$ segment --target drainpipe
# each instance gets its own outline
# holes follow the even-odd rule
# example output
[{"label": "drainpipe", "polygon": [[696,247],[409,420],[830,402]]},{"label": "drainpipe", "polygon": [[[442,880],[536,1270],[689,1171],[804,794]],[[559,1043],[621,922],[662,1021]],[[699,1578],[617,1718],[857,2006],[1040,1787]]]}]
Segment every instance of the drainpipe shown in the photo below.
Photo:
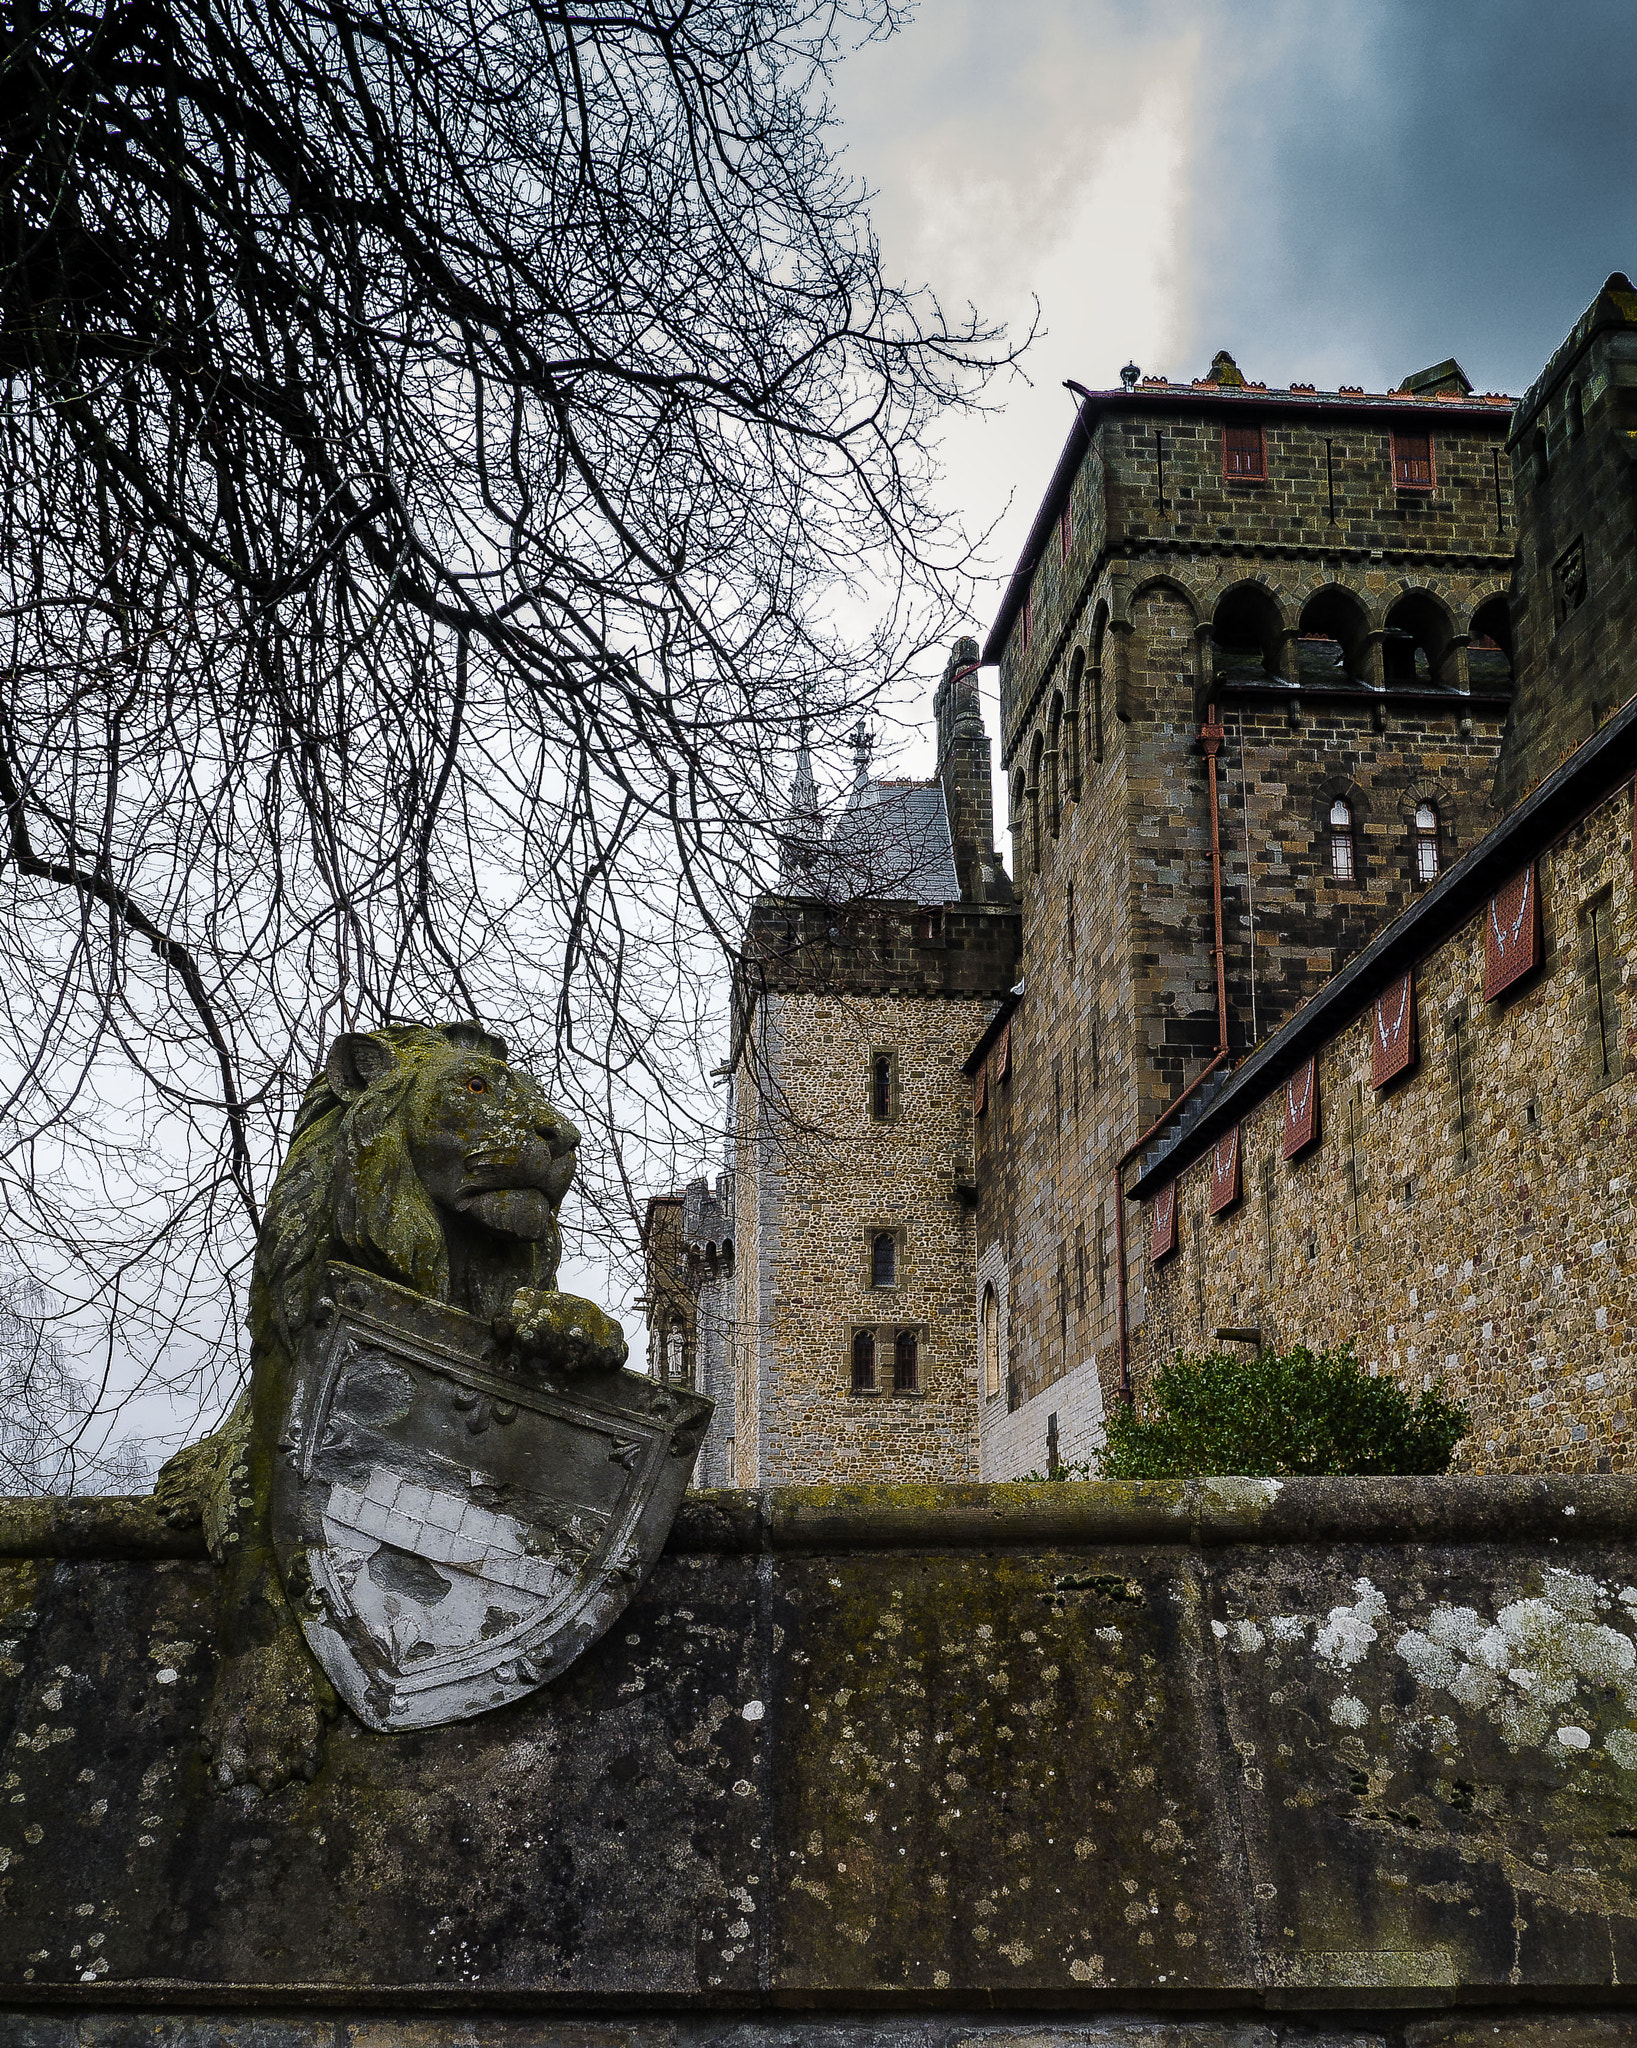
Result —
[{"label": "drainpipe", "polygon": [[1128,1405],[1132,1402],[1127,1321],[1127,1290],[1123,1214],[1124,1204],[1123,1172],[1129,1163],[1146,1149],[1149,1143],[1208,1078],[1229,1060],[1217,760],[1225,734],[1212,702],[1199,735],[1206,756],[1210,812],[1217,1009],[1217,1048],[1212,1058],[1191,1083],[1184,1087],[1116,1163],[1114,1178],[1117,1265],[1117,1326],[1120,1398]]}]

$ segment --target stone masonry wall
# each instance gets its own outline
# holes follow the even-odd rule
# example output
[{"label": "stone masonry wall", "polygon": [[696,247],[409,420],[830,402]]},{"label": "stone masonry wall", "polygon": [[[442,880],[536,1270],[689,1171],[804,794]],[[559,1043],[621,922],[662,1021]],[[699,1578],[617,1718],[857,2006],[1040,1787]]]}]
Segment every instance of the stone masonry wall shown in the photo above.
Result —
[{"label": "stone masonry wall", "polygon": [[[736,1468],[740,1482],[791,1483],[976,1477],[978,1465],[978,1357],[970,1294],[976,1257],[969,1192],[973,1176],[971,1088],[960,1069],[993,1009],[984,999],[792,993],[762,997],[761,1072],[745,1059],[736,1076],[740,1215],[760,1218],[755,1242],[737,1241],[739,1415]],[[892,1388],[892,1340],[902,1330],[915,1330],[919,1345],[919,1390],[901,1395]],[[878,1331],[876,1393],[852,1391],[852,1334],[864,1326]],[[871,1063],[880,1051],[894,1057],[893,1116],[883,1123],[871,1117]],[[871,1288],[870,1245],[877,1231],[897,1239],[897,1282],[891,1288]]]},{"label": "stone masonry wall", "polygon": [[[1271,1031],[1414,895],[1414,810],[1434,802],[1447,866],[1494,822],[1488,798],[1506,702],[1461,691],[1472,614],[1505,591],[1513,542],[1505,409],[1412,407],[1433,424],[1439,486],[1429,497],[1392,490],[1388,419],[1281,417],[1270,399],[1267,483],[1224,483],[1218,412],[1104,415],[1073,486],[1069,558],[1054,538],[1040,553],[1029,650],[1015,629],[1001,658],[1002,706],[1026,994],[1011,1026],[1011,1078],[1002,1082],[992,1053],[978,1128],[979,1244],[1005,1258],[1009,1300],[1003,1385],[985,1398],[984,1473],[998,1478],[1040,1467],[1039,1428],[1000,1421],[1030,1405],[1051,1413],[1063,1376],[1094,1374],[1104,1403],[1119,1394],[1115,1162],[1213,1056],[1218,1038],[1207,768],[1198,729],[1212,700],[1224,724],[1218,791],[1230,1048],[1236,1057]],[[1445,624],[1444,678],[1382,691],[1382,637],[1399,601],[1412,594]],[[1328,683],[1303,671],[1294,651],[1311,601],[1326,594],[1357,622],[1354,673]],[[1277,626],[1260,676],[1219,663],[1211,633],[1224,601],[1249,588]],[[1350,883],[1332,877],[1327,814],[1338,796],[1354,807],[1356,874]],[[1128,1242],[1129,1328],[1144,1316],[1143,1257]],[[1154,434],[1164,435],[1167,517],[1159,519]],[[1329,437],[1338,511],[1331,526],[1324,440]]]},{"label": "stone masonry wall", "polygon": [[342,1711],[312,1782],[218,1792],[198,1748],[216,1670],[220,1582],[194,1531],[169,1530],[147,1502],[0,1504],[0,2038],[11,2048],[445,2048],[1375,2048],[1609,2048],[1630,2042],[1637,1966],[1637,1563],[1627,1478],[848,1489],[689,1495],[663,1557],[618,1621],[555,1681],[491,1714],[404,1735],[373,1734]]},{"label": "stone masonry wall", "polygon": [[1513,430],[1521,503],[1519,560],[1513,612],[1521,671],[1531,685],[1520,697],[1497,780],[1497,795],[1510,805],[1551,770],[1637,688],[1632,649],[1637,633],[1637,481],[1632,435],[1637,426],[1637,297],[1620,277],[1605,288],[1518,408]]},{"label": "stone masonry wall", "polygon": [[1524,987],[1487,1005],[1482,998],[1484,935],[1481,917],[1420,963],[1414,976],[1421,1058],[1411,1076],[1380,1094],[1369,1085],[1373,1006],[1319,1054],[1322,1141],[1300,1159],[1282,1159],[1283,1085],[1242,1122],[1243,1201],[1217,1220],[1208,1215],[1209,1152],[1178,1183],[1178,1252],[1155,1269],[1147,1263],[1149,1206],[1130,1211],[1147,1302],[1132,1349],[1139,1389],[1174,1350],[1210,1347],[1217,1329],[1260,1328],[1264,1342],[1321,1346],[1356,1338],[1360,1360],[1416,1392],[1439,1380],[1470,1405],[1474,1424],[1458,1464],[1484,1472],[1634,1470],[1637,1226],[1632,1193],[1632,1143],[1637,1112],[1637,892],[1633,892],[1632,795],[1623,787],[1540,858],[1544,964]]}]

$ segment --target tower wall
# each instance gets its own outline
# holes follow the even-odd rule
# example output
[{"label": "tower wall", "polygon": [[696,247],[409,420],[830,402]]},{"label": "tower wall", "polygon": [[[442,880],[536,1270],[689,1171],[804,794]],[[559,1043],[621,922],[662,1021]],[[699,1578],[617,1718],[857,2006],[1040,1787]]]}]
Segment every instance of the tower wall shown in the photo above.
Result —
[{"label": "tower wall", "polygon": [[[1119,395],[1081,418],[985,654],[1000,663],[1003,741],[1027,991],[1011,1023],[1012,1077],[1000,1083],[991,1051],[979,1140],[979,1261],[1005,1270],[1009,1308],[1005,1370],[983,1413],[986,1478],[1043,1468],[1049,1417],[1090,1416],[1121,1392],[1116,1173],[1136,1141],[1209,1067],[1220,1049],[1209,770],[1200,729],[1213,705],[1218,719],[1217,816],[1229,1061],[1277,1027],[1417,892],[1415,812],[1432,804],[1439,864],[1446,868],[1494,822],[1490,791],[1511,689],[1505,652],[1473,645],[1507,593],[1513,546],[1507,403],[1391,397],[1373,401],[1172,389]],[[1263,428],[1266,478],[1226,476],[1225,426],[1249,419]],[[1145,1317],[1146,1247],[1134,1244],[1142,1212],[1126,1207],[1126,1327],[1134,1338]],[[1431,433],[1434,488],[1395,488],[1397,436]],[[1353,876],[1333,872],[1329,816],[1338,798],[1349,805]],[[1220,1068],[1180,1112],[1182,1121],[1211,1096]],[[1131,1345],[1128,1369],[1146,1371],[1147,1350]]]},{"label": "tower wall", "polygon": [[1516,410],[1510,449],[1518,467],[1520,503],[1518,569],[1513,609],[1519,688],[1496,779],[1496,798],[1506,808],[1514,804],[1637,690],[1637,385],[1637,295],[1622,275],[1608,283]]}]

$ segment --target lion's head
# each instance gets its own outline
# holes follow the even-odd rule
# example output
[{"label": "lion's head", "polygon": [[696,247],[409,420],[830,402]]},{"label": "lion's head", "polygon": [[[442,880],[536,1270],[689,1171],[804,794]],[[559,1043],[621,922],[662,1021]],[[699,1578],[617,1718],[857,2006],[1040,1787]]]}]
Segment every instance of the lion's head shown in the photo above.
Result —
[{"label": "lion's head", "polygon": [[257,1268],[287,1333],[307,1315],[315,1272],[325,1258],[341,1258],[486,1318],[504,1309],[519,1286],[542,1288],[554,1284],[560,1249],[557,1211],[574,1173],[579,1133],[528,1074],[509,1064],[505,1043],[476,1024],[398,1027],[339,1037],[304,1100],[289,1152],[269,1198]]}]

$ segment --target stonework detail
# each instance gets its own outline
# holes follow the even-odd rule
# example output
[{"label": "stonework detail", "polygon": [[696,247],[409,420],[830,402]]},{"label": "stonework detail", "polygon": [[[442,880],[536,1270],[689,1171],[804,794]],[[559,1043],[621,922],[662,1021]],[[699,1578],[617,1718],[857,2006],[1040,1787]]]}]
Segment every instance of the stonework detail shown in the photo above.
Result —
[{"label": "stonework detail", "polygon": [[[1497,821],[1489,791],[1512,690],[1507,595],[1515,537],[1506,402],[1473,399],[1455,375],[1384,397],[1261,391],[1217,369],[1197,387],[1156,383],[1088,398],[984,651],[997,665],[1027,992],[1010,1025],[1011,1075],[991,1049],[982,1067],[986,1109],[977,1122],[980,1239],[1004,1244],[1011,1278],[1009,1405],[1021,1410],[1092,1360],[1107,1401],[1139,1370],[1151,1217],[1116,1213],[1138,1140],[1189,1089],[1184,1117],[1204,1107],[1235,1062],[1291,1015]],[[1436,484],[1404,492],[1394,484],[1394,432],[1431,434]],[[1224,427],[1242,419],[1258,425],[1264,477],[1225,468]],[[1254,1209],[1256,1157],[1244,1149],[1241,1213]],[[1033,598],[1028,647],[1020,631],[1023,591]],[[1054,545],[1066,509],[1070,546]]]},{"label": "stonework detail", "polygon": [[[1244,1113],[1242,1140],[1255,1194],[1213,1230],[1205,1258],[1184,1222],[1179,1256],[1151,1273],[1138,1344],[1140,1381],[1178,1347],[1197,1351],[1223,1326],[1258,1328],[1266,1344],[1328,1346],[1354,1339],[1366,1367],[1395,1377],[1413,1394],[1438,1383],[1470,1405],[1474,1424],[1457,1464],[1476,1471],[1633,1471],[1637,1234],[1631,1151],[1637,1104],[1630,1054],[1637,1045],[1637,892],[1633,889],[1631,797],[1626,781],[1538,857],[1544,945],[1540,973],[1484,999],[1488,902],[1416,965],[1414,979],[1424,1027],[1420,1071],[1379,1095],[1371,1060],[1378,1004],[1351,1019],[1315,1057],[1326,1122],[1322,1140],[1297,1160],[1282,1157],[1286,1083]],[[1154,1199],[1193,1217],[1210,1201],[1213,1156],[1208,1150]]]},{"label": "stonework detail", "polygon": [[[763,995],[736,1077],[739,1240],[736,1267],[737,1390],[736,1479],[738,1485],[978,1477],[979,1337],[970,1302],[976,1255],[972,1209],[960,1192],[971,1180],[971,1092],[960,1067],[987,1014],[979,1000],[789,992]],[[870,1116],[870,1055],[884,1044],[896,1054],[902,1110],[890,1121]],[[905,1331],[917,1339],[917,1386],[902,1392],[889,1366]],[[874,1385],[854,1391],[853,1339],[861,1330],[874,1334]],[[884,1236],[894,1248],[891,1283],[878,1285],[874,1243]]]}]

